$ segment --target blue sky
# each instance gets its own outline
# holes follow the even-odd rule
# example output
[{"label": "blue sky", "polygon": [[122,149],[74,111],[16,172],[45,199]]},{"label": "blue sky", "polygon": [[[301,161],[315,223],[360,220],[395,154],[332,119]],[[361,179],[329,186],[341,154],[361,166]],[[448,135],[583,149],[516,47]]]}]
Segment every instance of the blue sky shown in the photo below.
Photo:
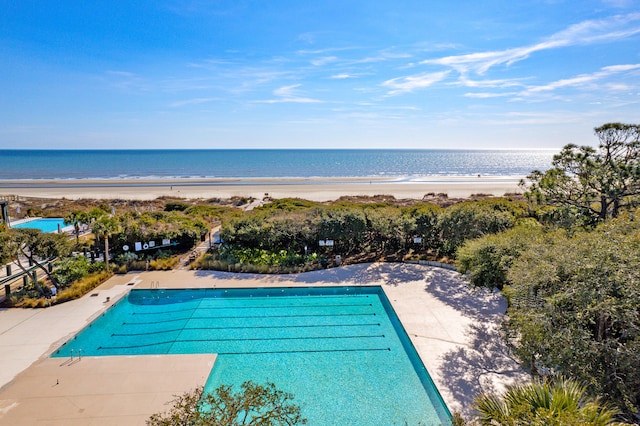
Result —
[{"label": "blue sky", "polygon": [[594,144],[593,128],[608,122],[640,123],[640,3],[636,0],[459,1],[293,0],[142,0],[136,1],[0,0],[0,148],[543,148],[558,148],[568,143]]}]

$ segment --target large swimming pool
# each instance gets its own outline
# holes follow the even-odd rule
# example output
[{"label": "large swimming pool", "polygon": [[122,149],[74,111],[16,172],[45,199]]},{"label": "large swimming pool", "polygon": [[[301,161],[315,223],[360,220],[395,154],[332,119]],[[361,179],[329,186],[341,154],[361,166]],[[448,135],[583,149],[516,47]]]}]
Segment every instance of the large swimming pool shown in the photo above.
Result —
[{"label": "large swimming pool", "polygon": [[293,393],[310,425],[451,425],[449,413],[381,287],[306,287],[296,288],[149,290],[134,290],[51,356],[67,357],[81,349],[86,356],[217,353],[218,357],[204,389],[212,390],[223,384],[239,385],[247,380],[263,383],[269,381],[284,391]]},{"label": "large swimming pool", "polygon": [[19,228],[17,229],[25,228],[38,229],[45,233],[56,232],[60,229],[64,229],[67,226],[62,218],[36,218],[38,219],[29,220],[15,224],[10,225],[13,228]]}]

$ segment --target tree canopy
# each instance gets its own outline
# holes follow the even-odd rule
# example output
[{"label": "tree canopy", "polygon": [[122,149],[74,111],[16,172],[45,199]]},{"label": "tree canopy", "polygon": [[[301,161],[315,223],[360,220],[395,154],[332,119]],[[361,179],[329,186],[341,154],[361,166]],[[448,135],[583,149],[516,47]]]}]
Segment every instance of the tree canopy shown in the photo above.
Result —
[{"label": "tree canopy", "polygon": [[302,418],[300,407],[292,403],[293,395],[280,390],[272,383],[261,385],[247,380],[240,387],[239,392],[234,392],[233,386],[222,385],[210,393],[203,393],[202,387],[178,396],[174,399],[171,408],[165,413],[156,413],[147,420],[147,426],[266,426],[285,425],[290,426],[306,424],[307,420]]},{"label": "tree canopy", "polygon": [[29,262],[37,267],[45,273],[51,280],[54,285],[58,288],[58,282],[45,266],[47,261],[60,257],[68,256],[71,252],[72,246],[66,235],[54,233],[44,233],[36,229],[24,228],[26,229],[9,229],[6,233],[2,251],[8,254],[9,258],[15,259],[17,264],[23,271],[27,272],[27,266],[22,264],[21,258],[27,258]]},{"label": "tree canopy", "polygon": [[561,374],[589,384],[589,392],[599,395],[628,413],[640,412],[640,293],[640,260],[637,255],[640,244],[640,223],[631,215],[622,215],[595,228],[570,232],[546,229],[541,226],[519,226],[503,233],[469,241],[458,250],[458,262],[474,284],[491,287],[504,286],[503,293],[509,302],[505,326],[506,333],[517,357],[535,375]]},{"label": "tree canopy", "polygon": [[566,145],[553,159],[553,167],[545,172],[533,171],[521,185],[527,189],[526,194],[530,200],[540,203],[545,203],[579,212],[588,223],[595,223],[617,216],[621,209],[635,204],[634,196],[640,194],[640,125],[616,123],[609,123],[594,129],[599,142],[598,149],[588,146]]}]

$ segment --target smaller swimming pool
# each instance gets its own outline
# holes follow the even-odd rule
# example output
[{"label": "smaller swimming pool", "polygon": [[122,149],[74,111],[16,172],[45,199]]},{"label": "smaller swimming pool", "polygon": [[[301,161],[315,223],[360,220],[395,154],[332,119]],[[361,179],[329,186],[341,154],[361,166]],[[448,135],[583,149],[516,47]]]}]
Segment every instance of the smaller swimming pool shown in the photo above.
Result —
[{"label": "smaller swimming pool", "polygon": [[58,232],[58,228],[63,229],[67,226],[63,218],[36,218],[29,220],[20,222],[15,224],[11,224],[11,228],[24,229],[38,229],[45,233]]}]

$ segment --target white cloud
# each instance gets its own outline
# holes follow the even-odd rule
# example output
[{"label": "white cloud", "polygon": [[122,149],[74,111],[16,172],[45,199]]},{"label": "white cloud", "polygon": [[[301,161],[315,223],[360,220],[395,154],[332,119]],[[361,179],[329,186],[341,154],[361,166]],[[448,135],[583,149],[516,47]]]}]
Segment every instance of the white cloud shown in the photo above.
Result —
[{"label": "white cloud", "polygon": [[513,93],[494,93],[484,92],[481,92],[477,93],[465,93],[464,96],[470,98],[477,98],[482,99],[493,98],[511,96],[515,94]]},{"label": "white cloud", "polygon": [[428,73],[403,77],[400,77],[388,80],[382,83],[382,85],[389,88],[388,95],[395,95],[404,93],[413,92],[414,90],[428,87],[446,78],[450,71],[444,71],[442,72]]},{"label": "white cloud", "polygon": [[640,70],[640,64],[626,64],[624,65],[618,65],[603,67],[600,71],[589,74],[582,74],[572,78],[558,80],[545,85],[531,87],[522,93],[524,95],[533,93],[553,91],[554,90],[567,87],[577,87],[582,86],[604,79],[613,75],[630,71]]},{"label": "white cloud", "polygon": [[333,75],[329,78],[336,79],[344,79],[357,78],[357,76],[352,74],[344,73],[342,73],[340,74]]},{"label": "white cloud", "polygon": [[633,13],[625,15],[618,15],[599,20],[589,20],[571,26],[564,30],[554,34],[541,42],[535,44],[497,51],[481,52],[424,60],[421,64],[440,65],[447,66],[457,70],[462,74],[473,72],[483,74],[493,67],[504,64],[508,66],[516,62],[526,59],[533,53],[540,51],[576,45],[586,45],[598,42],[627,38],[640,33],[640,13]]},{"label": "white cloud", "polygon": [[298,94],[296,89],[300,86],[302,85],[298,84],[294,85],[284,86],[274,90],[273,93],[278,99],[273,99],[261,101],[256,102],[273,104],[276,103],[321,103],[321,101],[319,100],[306,97],[303,97]]},{"label": "white cloud", "polygon": [[450,84],[454,85],[473,88],[500,88],[524,86],[521,79],[505,79],[483,80],[470,80],[466,75],[461,75],[459,79],[455,82]]},{"label": "white cloud", "polygon": [[311,59],[311,64],[315,66],[321,66],[334,62],[338,60],[338,58],[334,56],[327,56],[325,57],[320,58],[312,60]]}]

